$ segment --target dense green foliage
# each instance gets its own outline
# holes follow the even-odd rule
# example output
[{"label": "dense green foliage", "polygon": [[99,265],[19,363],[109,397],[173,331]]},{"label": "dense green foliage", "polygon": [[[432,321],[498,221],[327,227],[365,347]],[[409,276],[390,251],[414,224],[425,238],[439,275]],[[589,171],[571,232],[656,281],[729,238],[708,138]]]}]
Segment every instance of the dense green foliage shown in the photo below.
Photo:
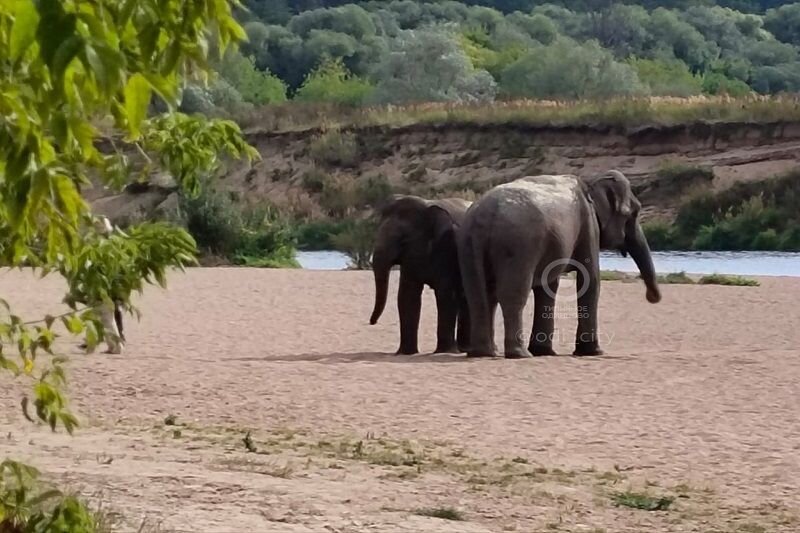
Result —
[{"label": "dense green foliage", "polygon": [[[345,94],[347,104],[490,100],[497,97],[568,98],[618,96],[637,94],[686,96],[700,93],[742,95],[752,91],[765,94],[800,90],[800,3],[755,0],[657,1],[566,0],[543,3],[537,0],[433,1],[417,0],[355,1],[302,0],[247,0],[248,11],[239,13],[250,41],[243,46],[257,68],[285,82],[289,96],[308,101],[343,101],[341,96],[331,96],[319,79],[349,81],[354,87],[330,90],[336,95]],[[225,76],[235,90],[249,90]],[[335,75],[329,74],[330,64],[338,65]]]},{"label": "dense green foliage", "polygon": [[286,221],[272,208],[262,206],[242,208],[230,195],[206,186],[197,197],[183,197],[181,204],[180,215],[183,223],[194,238],[200,251],[207,255],[219,257],[238,265],[269,267],[299,267],[294,258],[294,239]]},{"label": "dense green foliage", "polygon": [[[201,77],[208,69],[209,50],[222,51],[246,35],[232,15],[230,0],[126,0],[6,0],[0,3],[0,259],[5,267],[31,266],[43,275],[54,271],[66,278],[69,291],[64,300],[71,309],[61,316],[25,321],[0,299],[0,370],[4,378],[14,376],[28,380],[33,386],[32,400],[26,395],[22,402],[25,416],[71,432],[79,422],[69,409],[63,390],[65,385],[64,358],[53,355],[58,323],[70,334],[84,334],[90,352],[105,335],[93,309],[114,299],[130,310],[130,294],[148,283],[164,285],[166,270],[194,263],[195,242],[184,230],[164,224],[145,223],[101,239],[93,225],[89,207],[81,193],[90,176],[115,187],[134,179],[136,172],[169,172],[187,195],[197,194],[201,174],[212,174],[219,167],[221,156],[254,157],[256,152],[246,144],[236,123],[173,114],[181,89],[181,76]],[[13,461],[0,462],[0,532],[94,532],[98,525],[81,501],[40,487],[35,470]],[[100,153],[98,123],[105,123],[112,150]],[[126,154],[131,144],[147,163],[134,170]],[[152,101],[159,101],[166,114],[148,118]]]},{"label": "dense green foliage", "polygon": [[758,182],[741,182],[722,192],[715,194],[707,192],[696,195],[680,207],[674,224],[652,223],[645,225],[648,240],[654,249],[734,250],[773,250],[800,251],[800,213],[797,208],[800,203],[800,177],[796,172],[776,179]]}]

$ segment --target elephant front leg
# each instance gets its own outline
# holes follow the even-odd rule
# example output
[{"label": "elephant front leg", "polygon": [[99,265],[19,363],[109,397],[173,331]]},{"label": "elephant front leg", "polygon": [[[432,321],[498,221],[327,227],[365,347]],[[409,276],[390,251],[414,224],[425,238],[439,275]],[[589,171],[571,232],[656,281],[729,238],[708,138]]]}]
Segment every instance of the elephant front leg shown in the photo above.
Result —
[{"label": "elephant front leg", "polygon": [[599,348],[598,331],[598,323],[597,319],[600,287],[599,278],[599,267],[596,259],[588,264],[585,271],[579,269],[577,275],[578,305],[578,324],[575,348],[573,355],[582,356],[602,355],[603,351]]},{"label": "elephant front leg", "polygon": [[398,294],[398,310],[400,322],[400,336],[401,334],[400,346],[396,353],[399,355],[412,355],[418,353],[418,331],[421,308],[421,297],[423,288],[423,284],[404,276],[401,270],[400,284]]},{"label": "elephant front leg", "polygon": [[554,282],[550,283],[548,287],[534,287],[534,316],[533,327],[529,343],[528,350],[535,356],[552,356],[557,354],[553,348],[553,340],[555,325],[555,298],[558,288],[558,278]]},{"label": "elephant front leg", "polygon": [[459,299],[459,307],[457,321],[457,345],[458,351],[463,353],[468,352],[470,340],[470,322],[469,309],[465,299],[462,295]]},{"label": "elephant front leg", "polygon": [[455,337],[455,332],[458,309],[458,301],[456,295],[451,291],[443,289],[436,291],[437,315],[437,345],[434,353],[458,353]]}]

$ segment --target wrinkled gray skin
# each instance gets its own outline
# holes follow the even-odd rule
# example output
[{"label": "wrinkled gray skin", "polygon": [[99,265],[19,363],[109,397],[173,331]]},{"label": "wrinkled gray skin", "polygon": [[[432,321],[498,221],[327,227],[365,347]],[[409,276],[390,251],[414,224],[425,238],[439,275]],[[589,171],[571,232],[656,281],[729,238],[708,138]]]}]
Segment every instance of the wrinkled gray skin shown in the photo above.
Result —
[{"label": "wrinkled gray skin", "polygon": [[[465,351],[469,338],[469,323],[466,303],[461,286],[455,234],[470,203],[460,199],[446,199],[431,201],[413,196],[395,196],[382,211],[372,259],[376,293],[370,324],[376,324],[383,311],[387,300],[390,270],[394,265],[400,265],[400,282],[398,294],[398,307],[401,339],[397,354],[418,354],[418,330],[421,307],[421,297],[424,284],[435,290],[438,320],[436,353],[456,353]],[[458,343],[455,336],[458,321]]]},{"label": "wrinkled gray skin", "polygon": [[[633,194],[628,179],[619,171],[610,171],[604,175],[583,180],[574,176],[537,176],[523,178],[494,188],[468,210],[458,238],[461,273],[471,319],[470,356],[495,356],[497,351],[494,341],[494,316],[498,302],[503,312],[505,335],[505,356],[509,358],[529,357],[533,355],[555,355],[552,345],[554,328],[555,295],[562,272],[577,271],[578,305],[578,323],[574,355],[602,355],[597,336],[597,318],[599,290],[599,249],[616,250],[633,258],[645,283],[647,301],[657,303],[661,297],[648,244],[638,221],[640,204]],[[531,288],[534,293],[534,322],[528,346],[523,346],[522,313]],[[580,269],[565,262],[570,259],[585,267]]]}]

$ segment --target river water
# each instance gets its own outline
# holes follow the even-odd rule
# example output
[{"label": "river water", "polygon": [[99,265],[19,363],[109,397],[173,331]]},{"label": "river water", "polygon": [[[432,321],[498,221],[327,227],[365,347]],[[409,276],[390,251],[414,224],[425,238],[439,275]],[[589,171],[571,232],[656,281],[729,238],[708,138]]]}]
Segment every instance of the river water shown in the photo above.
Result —
[{"label": "river water", "polygon": [[[737,275],[768,276],[787,276],[800,277],[800,253],[768,252],[653,252],[653,259],[658,273],[683,272],[694,274],[711,274],[715,273]],[[340,252],[330,251],[320,251],[318,252],[297,252],[297,259],[303,268],[313,270],[341,270],[347,268],[349,261],[348,257]],[[638,272],[631,257],[624,258],[617,254],[604,251],[601,255],[601,269],[606,270],[617,270],[625,272]]]}]

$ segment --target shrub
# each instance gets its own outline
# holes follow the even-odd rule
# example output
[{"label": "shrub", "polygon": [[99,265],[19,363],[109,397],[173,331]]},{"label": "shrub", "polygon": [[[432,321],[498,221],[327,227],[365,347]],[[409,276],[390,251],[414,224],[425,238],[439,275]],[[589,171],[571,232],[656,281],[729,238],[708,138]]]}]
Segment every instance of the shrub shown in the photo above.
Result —
[{"label": "shrub", "polygon": [[329,216],[336,218],[342,218],[350,214],[357,207],[357,193],[353,181],[340,177],[339,179],[329,181],[325,186],[319,197],[319,203]]},{"label": "shrub", "polygon": [[294,257],[294,244],[293,237],[288,225],[275,210],[269,207],[243,208],[237,206],[227,194],[208,188],[196,198],[182,197],[180,209],[180,217],[202,252],[227,259],[235,264],[251,266],[290,267],[298,267]]},{"label": "shrub", "polygon": [[215,106],[209,91],[202,87],[195,85],[187,85],[183,90],[179,107],[180,112],[192,114],[196,113],[209,114],[213,111]]},{"label": "shrub", "polygon": [[253,58],[244,56],[236,50],[227,53],[218,66],[220,75],[234,88],[239,92],[244,100],[257,105],[282,103],[287,100],[286,92],[287,88],[284,82],[277,77],[266,71],[259,70],[256,66]]},{"label": "shrub", "polygon": [[724,74],[717,72],[712,72],[703,76],[702,84],[703,92],[712,95],[726,95],[734,97],[740,97],[748,95],[754,91],[744,82],[740,80],[728,77]]},{"label": "shrub", "polygon": [[629,62],[636,71],[640,81],[649,88],[649,94],[656,96],[693,96],[701,93],[703,88],[703,79],[690,71],[686,64],[679,60],[666,61],[632,58]]},{"label": "shrub", "polygon": [[[552,45],[535,48],[507,67],[501,74],[500,85],[503,94],[512,97],[522,97],[564,99],[607,98],[614,96],[628,96],[645,93],[646,89],[640,82],[635,70],[629,65],[617,62],[609,52],[593,42],[582,44],[566,41],[558,41]],[[570,64],[570,68],[563,67]]]},{"label": "shrub", "polygon": [[374,98],[379,103],[450,102],[470,102],[493,101],[496,93],[496,82],[487,71],[475,68],[467,54],[451,34],[433,30],[404,30],[391,42],[391,50],[376,67],[374,77],[378,80]]},{"label": "shrub", "polygon": [[331,177],[326,173],[315,167],[313,167],[304,174],[302,178],[302,185],[304,189],[310,193],[320,193],[325,189],[327,184],[331,182]]},{"label": "shrub", "polygon": [[[718,250],[800,250],[800,181],[796,172],[770,180],[738,183],[732,187],[716,194],[706,191],[696,194],[680,206],[674,225],[667,234],[667,241],[681,249]],[[658,231],[654,235],[658,243]]]},{"label": "shrub", "polygon": [[674,502],[674,498],[666,496],[660,497],[655,497],[648,494],[629,491],[617,493],[613,496],[613,500],[616,505],[649,511],[658,511],[667,510]]},{"label": "shrub", "polygon": [[294,99],[303,102],[327,102],[351,106],[356,106],[364,103],[374,90],[373,86],[367,81],[351,74],[344,65],[341,59],[326,59],[317,68],[308,74],[302,85],[295,94]]},{"label": "shrub", "polygon": [[333,242],[333,238],[351,227],[351,221],[325,220],[319,220],[303,222],[295,226],[294,237],[298,248],[305,251],[311,251],[330,250],[336,248]]},{"label": "shrub", "polygon": [[336,129],[331,129],[324,133],[315,137],[309,144],[309,154],[314,161],[320,164],[348,167],[355,166],[358,161],[359,155],[359,150],[356,136],[351,132],[342,132]]},{"label": "shrub", "polygon": [[759,286],[760,284],[758,281],[751,279],[738,276],[733,276],[718,274],[702,276],[698,281],[698,284],[705,285],[741,286]]},{"label": "shrub", "polygon": [[693,284],[696,282],[683,271],[676,273],[669,273],[665,275],[658,275],[657,280],[659,284]]},{"label": "shrub", "polygon": [[214,106],[221,108],[231,113],[244,111],[245,106],[245,102],[241,94],[227,81],[223,78],[215,80],[209,87],[208,95]]},{"label": "shrub", "polygon": [[332,243],[335,249],[348,255],[351,260],[351,268],[362,270],[371,268],[371,257],[374,246],[374,242],[377,225],[374,220],[358,220],[350,223],[347,228],[331,238]]},{"label": "shrub", "polygon": [[650,221],[642,224],[642,228],[645,234],[648,244],[652,250],[658,251],[675,249],[675,238],[673,226],[669,223],[664,221]]},{"label": "shrub", "polygon": [[370,207],[376,207],[380,205],[390,198],[393,193],[392,187],[384,175],[379,175],[362,178],[358,183],[356,189],[356,195],[359,208]]}]

